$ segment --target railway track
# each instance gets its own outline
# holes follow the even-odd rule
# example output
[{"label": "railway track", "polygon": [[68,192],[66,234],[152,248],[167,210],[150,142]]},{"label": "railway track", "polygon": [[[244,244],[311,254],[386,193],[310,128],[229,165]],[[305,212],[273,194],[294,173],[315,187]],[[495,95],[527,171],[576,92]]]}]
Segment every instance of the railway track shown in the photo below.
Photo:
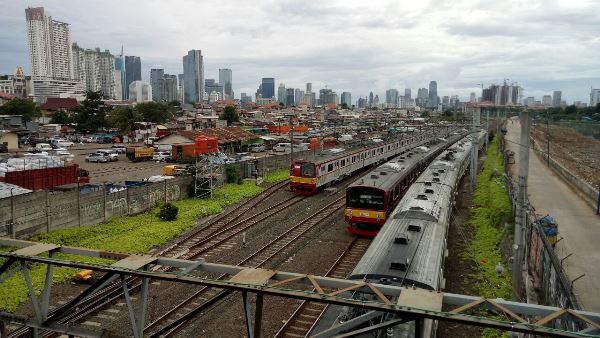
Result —
[{"label": "railway track", "polygon": [[[281,328],[273,337],[280,338],[286,337],[291,338],[302,338],[306,337],[317,321],[322,315],[326,308],[326,304],[307,301],[303,301]],[[352,271],[368,248],[372,240],[371,239],[355,237],[348,245],[342,254],[338,258],[325,276],[336,278],[346,278]]]},{"label": "railway track", "polygon": [[[154,253],[155,256],[176,256],[181,251],[177,250],[179,245],[192,246],[199,241],[198,238],[206,236],[213,238],[214,236],[223,232],[222,228],[231,229],[234,227],[228,225],[241,219],[243,215],[260,203],[288,185],[289,181],[283,181],[268,188],[259,195],[247,201],[240,206],[223,215],[217,219],[213,219],[206,226],[197,228],[182,237],[174,244]],[[62,315],[56,322],[63,324],[66,323],[75,322],[84,318],[88,315],[95,312],[123,296],[121,282],[111,284],[99,291],[83,299],[76,308],[76,310],[66,314],[62,314],[64,307],[59,307],[49,312],[48,318],[52,319]],[[27,336],[29,331],[25,326],[10,333],[9,337],[13,338]],[[126,281],[131,291],[136,291],[141,285],[141,281],[135,278],[130,278]],[[270,207],[271,211],[271,215],[276,214],[275,209],[284,203],[279,203],[275,206]],[[50,337],[54,335],[50,332],[41,332],[40,336],[45,337]],[[268,218],[260,213],[253,216],[261,215],[262,219]],[[295,196],[284,201],[292,200]],[[238,222],[233,225],[238,225],[242,222]],[[280,211],[284,209],[277,209]]]},{"label": "railway track", "polygon": [[[208,306],[216,303],[225,297],[225,291],[218,288],[202,287],[191,296],[186,299],[171,310],[145,327],[144,332],[144,337],[170,337],[184,328],[190,319],[207,310]],[[345,195],[326,205],[272,240],[253,253],[242,260],[236,265],[258,268],[263,267],[274,257],[290,248],[297,240],[321,222],[335,213],[343,209],[345,201]],[[217,279],[224,279],[228,275],[224,274]],[[160,325],[166,323],[165,327]]]}]

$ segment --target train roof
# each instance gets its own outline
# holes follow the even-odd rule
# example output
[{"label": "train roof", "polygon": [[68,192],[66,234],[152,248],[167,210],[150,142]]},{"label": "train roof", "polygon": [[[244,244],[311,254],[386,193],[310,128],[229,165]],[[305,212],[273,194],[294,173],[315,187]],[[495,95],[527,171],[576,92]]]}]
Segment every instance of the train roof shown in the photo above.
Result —
[{"label": "train roof", "polygon": [[402,283],[430,289],[438,289],[442,270],[441,265],[446,235],[455,185],[452,181],[458,181],[469,155],[471,144],[468,138],[464,138],[442,152],[411,186],[382,228],[352,273],[350,278],[362,278],[373,279],[387,278],[393,283]]}]

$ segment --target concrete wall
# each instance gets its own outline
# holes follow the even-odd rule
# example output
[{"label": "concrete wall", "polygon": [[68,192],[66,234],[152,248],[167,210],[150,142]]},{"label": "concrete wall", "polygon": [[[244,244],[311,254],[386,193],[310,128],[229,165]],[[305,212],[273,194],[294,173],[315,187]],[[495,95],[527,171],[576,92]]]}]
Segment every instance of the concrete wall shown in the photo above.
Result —
[{"label": "concrete wall", "polygon": [[[551,157],[550,158],[550,167],[557,175],[580,195],[585,201],[589,203],[594,210],[597,208],[598,194],[598,189],[596,189],[591,185],[575,175]],[[547,163],[547,156],[538,146],[532,138],[532,143],[534,147],[534,151],[541,160]]]},{"label": "concrete wall", "polygon": [[0,236],[6,236],[20,238],[27,238],[40,233],[82,225],[91,225],[99,223],[115,216],[139,214],[162,202],[168,202],[187,198],[188,186],[191,182],[191,177],[181,177],[166,181],[153,183],[138,187],[130,188],[126,190],[113,193],[108,193],[103,189],[82,194],[78,194],[77,190],[62,192],[39,191],[0,200]]}]

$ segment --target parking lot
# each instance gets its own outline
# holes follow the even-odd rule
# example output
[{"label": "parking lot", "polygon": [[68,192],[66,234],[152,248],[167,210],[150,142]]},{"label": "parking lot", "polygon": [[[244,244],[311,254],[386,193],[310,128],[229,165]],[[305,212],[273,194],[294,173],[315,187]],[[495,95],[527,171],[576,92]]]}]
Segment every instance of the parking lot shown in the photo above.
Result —
[{"label": "parking lot", "polygon": [[162,170],[166,163],[162,162],[149,161],[139,162],[133,162],[126,158],[125,154],[119,154],[118,161],[103,163],[95,163],[86,162],[85,158],[87,154],[92,153],[100,149],[110,149],[111,145],[93,144],[77,144],[68,150],[75,155],[73,163],[78,164],[81,168],[90,171],[90,183],[104,183],[121,182],[127,180],[137,181],[155,175],[162,175]]}]

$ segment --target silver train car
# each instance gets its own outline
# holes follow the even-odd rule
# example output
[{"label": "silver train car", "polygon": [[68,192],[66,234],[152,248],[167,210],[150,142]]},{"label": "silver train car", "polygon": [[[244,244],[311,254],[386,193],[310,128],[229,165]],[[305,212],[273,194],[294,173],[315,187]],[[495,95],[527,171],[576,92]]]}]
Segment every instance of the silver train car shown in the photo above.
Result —
[{"label": "silver train car", "polygon": [[[427,168],[410,187],[349,277],[349,279],[362,280],[375,283],[410,286],[430,290],[443,290],[445,282],[443,272],[444,260],[447,255],[447,235],[455,192],[461,179],[470,163],[473,137],[477,137],[480,145],[484,143],[485,131],[463,138],[442,152]],[[313,328],[308,336],[323,334],[333,327],[367,313],[364,309],[356,307],[345,307],[330,304]],[[409,322],[356,337],[377,337],[386,338],[415,337],[415,325],[413,320]],[[375,317],[346,329],[350,331],[377,324],[396,318],[389,314],[383,313]],[[420,337],[431,337],[435,332],[437,323],[426,319],[420,329]],[[365,300],[376,300],[376,295],[364,292],[352,292],[344,296]]]}]

